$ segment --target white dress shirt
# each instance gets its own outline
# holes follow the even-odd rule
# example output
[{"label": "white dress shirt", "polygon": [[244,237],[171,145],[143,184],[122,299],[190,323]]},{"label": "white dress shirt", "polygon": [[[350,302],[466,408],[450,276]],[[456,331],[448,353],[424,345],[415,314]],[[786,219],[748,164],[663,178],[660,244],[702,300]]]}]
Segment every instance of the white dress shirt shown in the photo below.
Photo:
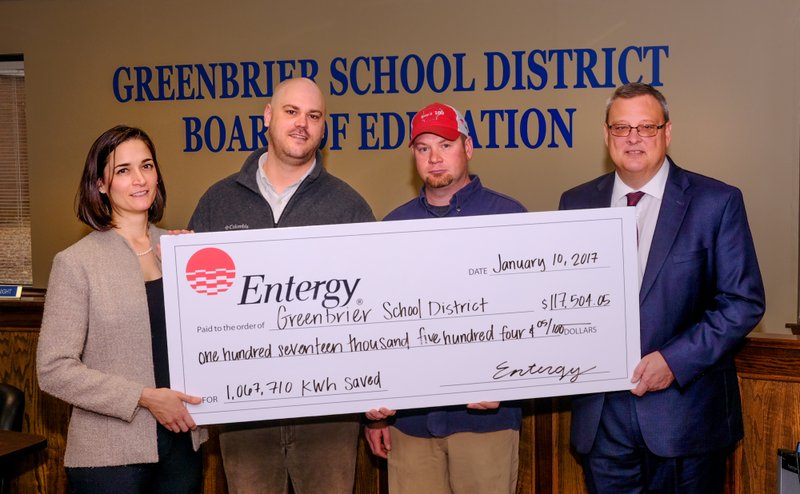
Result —
[{"label": "white dress shirt", "polygon": [[[669,170],[668,161],[666,157],[659,170],[654,177],[639,190],[645,193],[636,206],[636,217],[638,236],[639,287],[641,285],[662,201]],[[627,194],[636,190],[631,188],[622,181],[616,173],[610,207],[627,207]]]},{"label": "white dress shirt", "polygon": [[263,170],[263,166],[266,161],[268,152],[266,152],[259,157],[257,176],[257,181],[260,192],[272,209],[274,222],[278,223],[284,209],[291,198],[299,187],[300,183],[310,174],[314,167],[315,161],[308,169],[308,170],[299,180],[285,188],[281,193],[278,193],[270,182]]}]

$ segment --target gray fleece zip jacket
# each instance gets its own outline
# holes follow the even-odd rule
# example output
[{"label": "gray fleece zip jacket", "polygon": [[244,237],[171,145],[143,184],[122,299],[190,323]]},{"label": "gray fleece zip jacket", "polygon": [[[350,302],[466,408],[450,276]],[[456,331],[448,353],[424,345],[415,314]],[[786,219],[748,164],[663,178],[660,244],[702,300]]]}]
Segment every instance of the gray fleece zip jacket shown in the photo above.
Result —
[{"label": "gray fleece zip jacket", "polygon": [[315,164],[310,174],[302,182],[282,213],[278,225],[274,222],[271,208],[259,191],[256,177],[259,157],[268,149],[260,148],[252,153],[246,160],[240,171],[221,180],[209,188],[199,201],[187,227],[197,232],[241,230],[246,229],[366,222],[376,220],[369,205],[356,191],[343,181],[328,173],[324,168],[321,154],[317,151]]}]

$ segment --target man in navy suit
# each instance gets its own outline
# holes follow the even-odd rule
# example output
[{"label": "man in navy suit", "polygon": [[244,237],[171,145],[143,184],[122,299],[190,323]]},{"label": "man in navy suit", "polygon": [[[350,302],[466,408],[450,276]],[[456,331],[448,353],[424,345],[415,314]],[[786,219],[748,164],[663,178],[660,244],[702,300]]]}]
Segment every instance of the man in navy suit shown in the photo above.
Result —
[{"label": "man in navy suit", "polygon": [[616,171],[564,192],[559,209],[635,206],[639,244],[640,315],[642,359],[633,371],[633,390],[573,397],[571,443],[580,455],[590,493],[722,493],[724,485],[726,457],[743,434],[740,397],[734,360],[735,351],[764,314],[764,290],[741,193],[737,188],[678,167],[666,153],[672,136],[667,103],[662,93],[647,84],[631,83],[618,88],[608,102],[604,127],[605,141]]}]

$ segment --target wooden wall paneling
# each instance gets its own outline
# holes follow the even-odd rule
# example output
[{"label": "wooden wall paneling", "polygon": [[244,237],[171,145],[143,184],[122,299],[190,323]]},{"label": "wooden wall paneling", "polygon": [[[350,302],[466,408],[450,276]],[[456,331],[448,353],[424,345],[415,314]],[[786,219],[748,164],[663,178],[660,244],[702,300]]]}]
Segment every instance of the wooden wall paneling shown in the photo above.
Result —
[{"label": "wooden wall paneling", "polygon": [[358,453],[354,494],[365,494],[388,493],[388,482],[386,460],[377,457],[372,454],[362,432],[359,439]]},{"label": "wooden wall paneling", "polygon": [[539,492],[546,494],[544,491],[537,491],[537,482],[539,479],[539,473],[537,461],[538,457],[535,450],[535,438],[539,433],[537,419],[534,415],[534,400],[528,400],[523,403],[523,418],[520,432],[519,455],[519,465],[517,487],[517,494],[533,494]]},{"label": "wooden wall paneling", "polygon": [[556,405],[553,412],[553,420],[556,426],[555,443],[558,449],[558,465],[556,466],[558,478],[558,483],[556,493],[587,494],[583,478],[583,471],[577,456],[570,447],[570,427],[571,423],[570,402],[569,397],[555,398]]},{"label": "wooden wall paneling", "polygon": [[759,335],[751,338],[737,358],[744,414],[745,436],[734,455],[732,470],[738,473],[733,479],[734,484],[731,491],[740,494],[776,492],[777,482],[777,448],[794,448],[800,438],[800,340],[795,336],[782,335],[778,337],[769,335]]},{"label": "wooden wall paneling", "polygon": [[[750,337],[737,357],[744,412],[745,436],[729,459],[726,492],[732,494],[770,493],[776,490],[777,448],[792,448],[800,438],[800,338],[795,336],[757,334]],[[46,436],[48,447],[16,463],[12,492],[23,494],[59,494],[67,491],[63,457],[70,406],[39,391],[35,373],[35,355],[43,301],[43,293],[16,302],[0,301],[0,379],[25,390],[26,408],[23,431]],[[517,494],[586,494],[582,470],[569,445],[570,414],[568,397],[524,401],[520,445],[520,464]],[[383,494],[387,493],[386,462],[372,456],[362,435],[359,444],[355,494]],[[216,428],[210,427],[211,439],[203,448],[204,462],[204,494],[227,494]]]},{"label": "wooden wall paneling", "polygon": [[209,426],[209,440],[202,445],[203,461],[203,494],[228,494],[227,486],[222,461],[218,436],[218,429],[213,426]]},{"label": "wooden wall paneling", "polygon": [[[10,328],[0,324],[0,381],[13,385],[25,392],[25,410],[22,431],[45,436],[48,440],[48,448],[26,456],[14,462],[11,468],[13,477],[10,483],[10,492],[21,494],[37,494],[47,492],[49,483],[60,482],[59,469],[55,468],[63,457],[63,450],[60,456],[50,445],[52,440],[44,426],[49,422],[57,422],[64,419],[65,407],[57,400],[43,398],[35,378],[35,354],[39,330]],[[59,441],[54,441],[56,448]]]}]

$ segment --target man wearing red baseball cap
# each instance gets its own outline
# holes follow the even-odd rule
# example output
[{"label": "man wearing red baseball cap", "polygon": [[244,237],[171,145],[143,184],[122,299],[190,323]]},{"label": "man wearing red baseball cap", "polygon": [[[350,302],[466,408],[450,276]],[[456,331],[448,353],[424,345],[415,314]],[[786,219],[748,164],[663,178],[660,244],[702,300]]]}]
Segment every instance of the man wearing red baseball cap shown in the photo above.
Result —
[{"label": "man wearing red baseball cap", "polygon": [[[521,421],[521,408],[515,405],[502,405],[498,402],[481,402],[468,405],[395,411],[382,408],[365,414],[372,421],[364,431],[373,454],[388,459],[389,488],[390,494],[473,494],[515,494],[517,481],[519,432]],[[420,110],[412,120],[410,143],[418,173],[424,184],[419,196],[389,213],[383,220],[397,220],[525,212],[525,207],[514,199],[483,187],[478,176],[469,174],[468,165],[473,153],[473,142],[463,115],[452,106],[434,103]]]}]

